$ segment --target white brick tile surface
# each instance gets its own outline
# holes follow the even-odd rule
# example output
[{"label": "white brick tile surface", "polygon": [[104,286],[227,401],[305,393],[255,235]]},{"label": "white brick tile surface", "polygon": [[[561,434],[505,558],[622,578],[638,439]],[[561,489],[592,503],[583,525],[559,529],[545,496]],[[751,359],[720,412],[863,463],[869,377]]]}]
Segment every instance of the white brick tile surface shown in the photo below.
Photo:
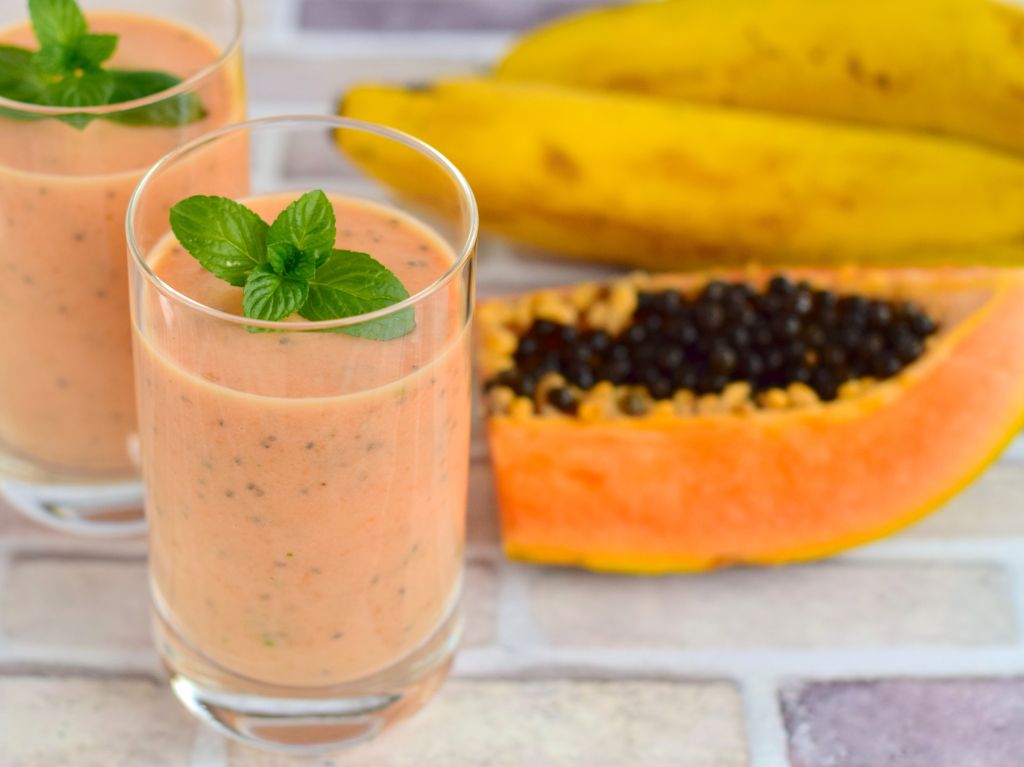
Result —
[{"label": "white brick tile surface", "polygon": [[196,725],[170,696],[164,684],[148,679],[111,679],[47,676],[0,676],[0,764],[4,767],[184,767],[191,752]]},{"label": "white brick tile surface", "polygon": [[49,556],[17,557],[10,563],[6,586],[0,594],[0,630],[11,640],[44,644],[135,649],[151,648],[149,628],[146,565],[141,559],[110,559],[87,557],[60,558]]},{"label": "white brick tile surface", "polygon": [[[747,765],[740,700],[733,686],[723,683],[682,683],[647,681],[513,681],[460,682],[450,682],[428,709],[381,741],[331,760],[309,760],[304,764],[343,767],[555,767],[739,767]],[[295,760],[256,754],[247,748],[231,749],[230,767],[293,767]]]},{"label": "white brick tile surface", "polygon": [[532,615],[544,637],[556,645],[621,647],[638,646],[707,648],[853,646],[908,644],[976,645],[1005,643],[1015,638],[1010,578],[998,567],[987,565],[858,564],[824,563],[778,569],[738,569],[694,576],[651,578],[627,578],[551,569],[536,569],[528,575]]}]

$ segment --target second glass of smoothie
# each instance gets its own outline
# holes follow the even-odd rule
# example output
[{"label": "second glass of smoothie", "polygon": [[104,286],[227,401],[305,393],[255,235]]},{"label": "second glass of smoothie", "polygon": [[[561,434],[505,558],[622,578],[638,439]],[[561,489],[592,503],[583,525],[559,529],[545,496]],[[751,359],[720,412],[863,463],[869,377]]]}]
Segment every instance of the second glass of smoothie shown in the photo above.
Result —
[{"label": "second glass of smoothie", "polygon": [[[131,355],[124,221],[129,196],[146,169],[173,148],[198,135],[244,118],[245,103],[239,38],[241,21],[237,0],[186,1],[90,0],[81,3],[91,32],[118,34],[118,45],[109,67],[132,70],[158,70],[182,79],[179,87],[134,102],[71,110],[0,100],[0,274],[0,324],[5,329],[0,344],[0,497],[41,522],[84,534],[112,534],[139,531],[142,523]],[[0,43],[34,49],[39,47],[27,19],[26,0],[0,0]],[[228,177],[246,173],[245,153],[235,144],[196,158],[190,176]],[[203,116],[151,126],[132,118],[143,110],[164,107],[170,97],[198,99]],[[86,125],[68,123],[69,114],[89,116]]]},{"label": "second glass of smoothie", "polygon": [[[458,171],[425,144],[386,129],[339,118],[264,119],[217,132],[170,154],[144,178],[129,208],[129,244],[133,258],[131,292],[155,630],[176,696],[195,714],[228,734],[258,745],[297,750],[320,750],[364,739],[421,706],[443,680],[458,638],[470,424],[470,356],[468,342],[477,216],[471,193]],[[169,232],[170,189],[188,177],[188,195],[216,195],[242,202],[269,222],[291,201],[314,188],[324,190],[337,216],[337,248],[368,253],[397,275],[411,296],[400,305],[343,320],[260,322],[242,316],[242,291],[206,272]],[[335,139],[417,164],[425,206],[397,200],[360,169],[359,153],[337,151]],[[238,141],[252,148],[254,165],[247,174],[216,178],[200,173],[194,157]],[[368,321],[412,310],[416,329],[392,340],[373,340],[344,332]],[[316,157],[303,178],[281,174],[274,161],[293,156]]]}]

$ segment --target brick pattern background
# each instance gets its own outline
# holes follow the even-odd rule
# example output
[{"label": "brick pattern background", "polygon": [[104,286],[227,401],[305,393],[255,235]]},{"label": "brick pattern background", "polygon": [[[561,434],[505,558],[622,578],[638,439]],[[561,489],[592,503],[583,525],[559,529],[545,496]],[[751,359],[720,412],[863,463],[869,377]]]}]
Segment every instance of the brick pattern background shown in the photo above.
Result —
[{"label": "brick pattern background", "polygon": [[[486,450],[477,439],[471,474],[466,605],[468,628],[452,679],[433,706],[385,739],[341,757],[305,760],[263,755],[225,741],[193,723],[166,691],[148,636],[143,542],[95,543],[64,538],[0,508],[0,767],[478,767],[627,767],[1020,767],[1024,757],[1024,443],[1017,443],[981,481],[933,517],[898,536],[825,563],[778,570],[737,570],[690,577],[620,578],[525,566],[507,561],[500,553]],[[246,0],[249,80],[253,114],[330,111],[347,85],[360,80],[413,81],[485,68],[517,28],[589,3],[584,0]],[[543,262],[495,241],[483,242],[479,274],[482,295],[603,276],[608,270]],[[327,158],[322,147],[294,146],[281,153],[280,172],[297,181],[314,177]]]}]

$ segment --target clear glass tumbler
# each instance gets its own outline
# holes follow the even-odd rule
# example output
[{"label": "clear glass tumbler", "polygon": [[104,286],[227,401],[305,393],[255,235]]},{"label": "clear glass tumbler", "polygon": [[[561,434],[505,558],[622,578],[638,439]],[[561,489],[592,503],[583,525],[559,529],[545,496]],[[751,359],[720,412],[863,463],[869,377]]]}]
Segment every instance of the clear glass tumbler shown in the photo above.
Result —
[{"label": "clear glass tumbler", "polygon": [[[471,414],[469,328],[473,302],[477,213],[471,191],[458,171],[432,148],[404,134],[356,121],[324,117],[282,117],[222,129],[170,153],[147,174],[131,199],[128,220],[137,387],[156,637],[176,695],[193,713],[226,733],[258,745],[296,750],[321,750],[364,739],[421,706],[443,680],[457,643]],[[400,277],[411,297],[389,309],[340,320],[261,322],[240,316],[241,290],[211,277],[169,235],[169,204],[187,195],[220,195],[243,201],[269,222],[287,204],[312,188],[324,190],[336,210],[338,248],[370,253]],[[417,183],[416,201],[396,198],[364,168],[366,155],[399,157]],[[413,332],[393,340],[370,340],[343,331],[411,309],[416,322]],[[210,176],[200,158],[233,152],[248,147],[254,158],[247,174]]]},{"label": "clear glass tumbler", "polygon": [[[241,23],[238,0],[83,0],[91,31],[118,34],[118,47],[109,65],[119,69],[166,71],[183,79],[179,85],[144,99],[101,107],[68,109],[37,106],[0,99],[0,274],[0,324],[5,329],[0,344],[0,497],[41,522],[74,532],[103,535],[141,532],[143,526],[137,450],[131,437],[136,431],[132,371],[124,219],[130,193],[150,166],[173,148],[201,134],[244,119],[245,101],[239,40]],[[28,24],[26,0],[0,0],[0,44],[39,47]],[[232,175],[245,170],[229,155],[211,156],[193,174]],[[189,114],[180,106],[197,101],[203,112]]]}]

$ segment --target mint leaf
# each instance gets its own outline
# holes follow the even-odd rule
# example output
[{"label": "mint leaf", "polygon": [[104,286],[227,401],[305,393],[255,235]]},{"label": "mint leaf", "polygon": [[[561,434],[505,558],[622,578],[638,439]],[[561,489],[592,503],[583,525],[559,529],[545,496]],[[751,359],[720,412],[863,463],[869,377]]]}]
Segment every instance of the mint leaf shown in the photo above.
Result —
[{"label": "mint leaf", "polygon": [[101,65],[113,56],[118,44],[118,36],[111,34],[86,34],[72,47],[72,64],[78,68],[85,69],[99,69]]},{"label": "mint leaf", "polygon": [[[308,299],[298,312],[306,319],[316,321],[344,318],[383,309],[409,297],[409,293],[394,274],[368,254],[344,250],[334,250],[317,269],[315,276],[309,285]],[[407,334],[415,328],[414,311],[410,307],[388,317],[338,329],[339,332],[374,340],[390,340]]]},{"label": "mint leaf", "polygon": [[[171,228],[181,244],[211,273],[235,286],[243,287],[243,314],[248,318],[277,322],[297,313],[313,322],[340,319],[384,309],[409,297],[408,291],[391,271],[367,254],[333,248],[336,226],[334,208],[322,190],[313,190],[286,207],[270,227],[248,207],[223,197],[194,196],[177,203],[170,211]],[[374,340],[389,340],[410,333],[415,327],[414,311],[410,307],[387,317],[342,328],[335,331]]]},{"label": "mint leaf", "polygon": [[243,308],[245,315],[250,318],[271,321],[279,321],[295,313],[306,302],[310,287],[308,280],[300,279],[276,273],[270,263],[264,263],[255,268],[249,276],[243,291]]},{"label": "mint leaf", "polygon": [[321,263],[334,248],[336,236],[335,210],[322,190],[314,190],[303,195],[284,209],[271,225],[268,236],[268,250],[273,264],[276,252],[287,246],[299,251],[314,254],[317,264]]},{"label": "mint leaf", "polygon": [[185,249],[198,260],[206,270],[235,286],[245,286],[250,273],[267,261],[267,238],[268,226],[258,215],[241,204],[224,197],[204,196],[193,196],[176,204],[170,211],[170,221],[173,232]]},{"label": "mint leaf", "polygon": [[49,83],[45,86],[44,97],[48,105],[63,107],[91,107],[106,104],[115,87],[112,78],[105,72],[87,72],[80,75],[69,75]]},{"label": "mint leaf", "polygon": [[[112,121],[127,125],[174,127],[199,121],[208,115],[194,92],[176,95],[145,106],[106,116]],[[171,74],[155,71],[132,71],[111,69],[106,71],[113,77],[115,86],[109,103],[118,103],[136,100],[156,94],[180,84],[181,79]]]},{"label": "mint leaf", "polygon": [[[113,89],[113,82],[105,72],[96,71],[75,75],[69,75],[49,83],[44,88],[43,99],[44,103],[51,106],[66,107],[90,107],[106,104]],[[82,128],[94,119],[94,115],[79,114],[63,115],[57,118],[76,128]]]},{"label": "mint leaf", "polygon": [[54,47],[69,48],[88,32],[85,17],[74,0],[28,0],[29,12],[35,36],[43,49]]},{"label": "mint leaf", "polygon": [[[0,96],[23,103],[61,107],[97,107],[148,97],[179,84],[180,78],[161,72],[104,71],[102,67],[115,53],[118,43],[118,35],[89,33],[86,19],[75,0],[28,0],[31,23],[41,49],[35,52],[11,46],[0,46]],[[175,95],[146,106],[110,115],[92,116],[81,114],[61,115],[56,118],[80,128],[98,117],[127,125],[172,127],[199,121],[207,116],[196,94],[188,93]],[[0,109],[0,115],[22,119],[45,119],[41,116],[6,107]]]},{"label": "mint leaf", "polygon": [[316,257],[313,252],[301,251],[290,244],[281,244],[274,248],[268,248],[268,262],[275,273],[309,282],[314,276],[316,269]]},{"label": "mint leaf", "polygon": [[41,98],[46,83],[44,78],[37,70],[33,62],[34,55],[31,51],[17,47],[0,45],[0,95],[8,99],[35,104]]}]

